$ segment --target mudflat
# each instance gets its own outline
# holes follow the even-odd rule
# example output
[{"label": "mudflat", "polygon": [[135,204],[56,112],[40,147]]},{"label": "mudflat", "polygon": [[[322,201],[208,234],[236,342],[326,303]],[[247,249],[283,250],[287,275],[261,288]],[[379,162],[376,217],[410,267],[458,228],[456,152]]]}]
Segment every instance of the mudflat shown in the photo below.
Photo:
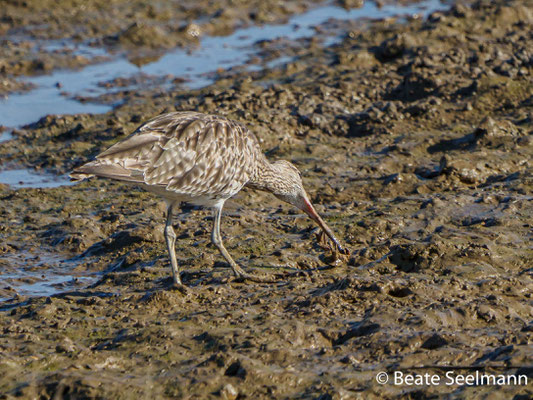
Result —
[{"label": "mudflat", "polygon": [[[337,266],[317,242],[316,228],[307,217],[267,194],[246,190],[227,203],[222,229],[227,249],[245,270],[274,277],[276,283],[231,282],[231,270],[210,244],[211,212],[186,207],[175,217],[178,259],[189,294],[174,290],[163,235],[165,205],[159,199],[133,186],[100,179],[51,188],[22,188],[0,184],[0,398],[131,398],[316,399],[457,397],[462,398],[530,398],[532,394],[533,142],[533,1],[494,1],[455,4],[447,11],[433,12],[429,17],[332,24],[344,37],[332,46],[319,39],[271,40],[261,43],[261,58],[290,57],[285,64],[248,71],[237,69],[219,71],[214,84],[190,91],[180,81],[163,89],[150,85],[140,90],[120,90],[94,100],[114,106],[105,114],[50,115],[11,132],[12,138],[0,145],[1,168],[31,168],[61,175],[119,141],[152,116],[178,109],[220,114],[244,123],[256,134],[270,159],[288,159],[301,169],[306,189],[320,214],[352,252],[346,263]],[[191,8],[153,8],[141,25],[119,1],[114,25],[90,24],[51,2],[43,27],[21,28],[34,22],[23,9],[41,6],[42,1],[7,2],[0,27],[7,33],[19,27],[29,43],[40,35],[48,40],[77,32],[81,38],[131,54],[151,54],[180,44],[181,37],[195,36],[203,15]],[[312,3],[263,1],[266,15],[240,9],[248,18],[226,17],[232,27],[278,20],[311,7]],[[469,384],[456,379],[448,386],[447,373],[454,377],[481,374],[528,377],[528,384]],[[12,51],[6,59],[6,93],[31,89],[19,86],[17,62],[25,63],[27,53]],[[162,32],[166,43],[148,44],[135,40],[135,31],[147,28]],[[393,382],[394,374],[441,377],[440,384]],[[51,68],[81,66],[63,54],[54,58],[47,51]],[[58,288],[55,295],[37,296],[25,288],[38,289],[48,278]],[[87,10],[104,18],[109,2],[88,1]],[[238,8],[238,2],[220,1],[219,9]],[[385,371],[390,379],[383,385],[376,377]],[[188,23],[173,26],[178,16]],[[34,73],[21,66],[20,75]]]}]

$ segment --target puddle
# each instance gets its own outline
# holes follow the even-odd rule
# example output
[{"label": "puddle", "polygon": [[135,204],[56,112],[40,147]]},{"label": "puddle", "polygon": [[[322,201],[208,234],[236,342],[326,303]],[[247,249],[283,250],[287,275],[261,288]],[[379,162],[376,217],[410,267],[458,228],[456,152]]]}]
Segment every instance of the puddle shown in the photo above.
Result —
[{"label": "puddle", "polygon": [[71,182],[68,175],[60,175],[62,176],[46,173],[40,173],[33,170],[25,169],[15,169],[9,170],[0,171],[0,183],[6,184],[14,188],[51,188],[55,187],[75,184],[77,182]]},{"label": "puddle", "polygon": [[[105,49],[100,47],[91,46],[83,43],[77,43],[70,39],[59,39],[57,40],[48,40],[44,43],[39,43],[36,47],[41,50],[49,52],[53,52],[70,53],[77,55],[82,56],[89,58],[98,57],[108,57],[109,55]],[[29,38],[27,40],[31,41],[33,39]]]},{"label": "puddle", "polygon": [[[82,103],[70,97],[73,95],[85,91],[93,87],[97,88],[98,82],[105,77],[102,73],[102,69],[116,67],[112,64],[105,63],[86,67],[82,70],[71,71],[63,70],[57,71],[50,75],[45,75],[26,80],[38,86],[29,92],[10,94],[6,100],[0,100],[0,125],[11,127],[17,127],[34,122],[49,114],[105,113],[111,110],[112,106],[93,103]],[[60,82],[63,86],[60,90],[56,86]],[[132,70],[135,68],[130,65]]]},{"label": "puddle", "polygon": [[[75,287],[86,286],[94,282],[97,278],[89,277],[79,277],[60,274],[54,274],[46,273],[37,277],[29,274],[21,273],[15,274],[0,274],[0,283],[4,286],[3,290],[0,289],[0,301],[5,301],[17,295],[32,296],[50,296],[65,291],[70,290]],[[14,292],[10,296],[9,292]]]},{"label": "puddle", "polygon": [[79,43],[70,38],[52,39],[42,39],[36,38],[26,33],[17,32],[9,35],[9,41],[15,43],[20,44],[23,42],[31,44],[33,50],[54,53],[61,53],[65,54],[69,53],[89,58],[96,57],[105,57],[109,56],[107,52],[104,48],[91,45],[87,43]]},{"label": "puddle", "polygon": [[13,254],[9,253],[0,257],[0,301],[5,301],[20,295],[25,296],[47,296],[87,286],[96,281],[98,277],[95,275],[88,277],[86,273],[75,271],[76,264],[72,261],[62,259],[59,255],[44,252],[34,253],[21,252]]},{"label": "puddle", "polygon": [[[201,39],[200,46],[194,49],[176,49],[166,54],[156,61],[139,67],[124,59],[118,59],[89,66],[76,71],[64,70],[56,71],[49,75],[26,79],[26,81],[39,87],[26,93],[12,94],[6,99],[0,101],[0,124],[9,127],[18,127],[38,120],[48,114],[105,113],[112,108],[108,105],[76,101],[75,96],[94,97],[110,92],[110,89],[100,84],[120,77],[127,78],[140,74],[178,77],[188,79],[187,86],[194,89],[211,84],[218,69],[226,69],[245,64],[258,52],[254,44],[261,40],[271,40],[281,37],[294,40],[317,35],[314,27],[326,23],[330,20],[349,20],[365,18],[375,19],[412,14],[425,16],[431,12],[448,8],[447,5],[438,0],[427,0],[407,5],[385,5],[379,9],[374,2],[365,2],[361,8],[348,10],[332,5],[317,8],[291,18],[286,24],[258,26],[238,30],[231,35],[223,37],[205,37]],[[85,46],[79,51],[85,51],[91,56],[109,55],[101,50]],[[66,45],[60,41],[46,45],[51,49],[60,49]],[[327,38],[328,46],[336,42],[339,38]],[[58,82],[62,89],[55,87]]]},{"label": "puddle", "polygon": [[[405,6],[395,5],[388,5],[378,8],[375,3],[365,2],[362,8],[349,10],[335,6],[326,6],[317,8],[291,18],[286,24],[258,26],[241,29],[228,36],[222,37],[206,37],[202,39],[199,47],[191,52],[183,49],[177,49],[166,54],[156,61],[139,68],[146,74],[157,75],[170,74],[188,79],[187,87],[195,89],[207,86],[213,82],[212,73],[220,68],[227,69],[244,64],[257,54],[257,50],[253,45],[262,40],[272,40],[283,37],[288,40],[296,40],[316,35],[315,27],[332,19],[341,20],[348,20],[364,18],[385,18],[397,15],[410,14],[417,14],[423,17],[434,11],[449,8],[439,0],[427,0]],[[329,40],[328,44],[333,44],[336,40]]]},{"label": "puddle", "polygon": [[10,140],[13,138],[12,132],[13,131],[9,130],[0,133],[0,143]]}]

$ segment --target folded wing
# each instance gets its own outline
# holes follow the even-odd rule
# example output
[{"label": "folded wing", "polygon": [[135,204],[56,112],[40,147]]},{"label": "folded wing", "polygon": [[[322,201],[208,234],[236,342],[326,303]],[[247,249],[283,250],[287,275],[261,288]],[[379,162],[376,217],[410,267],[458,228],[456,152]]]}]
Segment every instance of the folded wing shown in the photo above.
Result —
[{"label": "folded wing", "polygon": [[98,155],[95,160],[75,169],[71,175],[75,179],[97,176],[164,188],[168,191],[190,196],[206,196],[229,197],[235,194],[249,179],[260,150],[255,136],[240,124],[221,117],[191,112],[177,112],[162,115],[148,121],[127,138]]}]

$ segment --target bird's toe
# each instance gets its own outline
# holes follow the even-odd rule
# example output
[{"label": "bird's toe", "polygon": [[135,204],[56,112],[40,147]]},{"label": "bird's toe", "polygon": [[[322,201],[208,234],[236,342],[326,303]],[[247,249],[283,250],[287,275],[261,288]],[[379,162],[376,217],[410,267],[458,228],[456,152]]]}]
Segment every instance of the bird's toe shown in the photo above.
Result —
[{"label": "bird's toe", "polygon": [[267,276],[257,275],[248,273],[244,273],[240,278],[243,281],[247,281],[259,283],[274,283],[278,280],[277,279]]},{"label": "bird's toe", "polygon": [[187,295],[191,293],[190,289],[186,286],[181,283],[178,283],[174,282],[172,286],[171,285],[170,290],[177,291],[181,292],[182,294]]}]

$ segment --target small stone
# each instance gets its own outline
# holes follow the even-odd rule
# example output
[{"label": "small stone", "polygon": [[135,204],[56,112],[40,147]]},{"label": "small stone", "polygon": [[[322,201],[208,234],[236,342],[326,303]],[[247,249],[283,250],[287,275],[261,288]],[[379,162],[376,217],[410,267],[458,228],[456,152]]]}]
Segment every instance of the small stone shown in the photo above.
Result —
[{"label": "small stone", "polygon": [[65,337],[56,347],[56,352],[61,353],[71,353],[75,351],[76,351],[76,347],[71,339],[67,337]]},{"label": "small stone", "polygon": [[364,4],[364,0],[339,0],[339,2],[340,6],[348,10],[350,9],[361,8]]},{"label": "small stone", "polygon": [[201,35],[202,31],[201,27],[197,24],[193,23],[189,24],[185,27],[185,33],[189,36],[193,38],[197,38]]},{"label": "small stone", "polygon": [[227,384],[221,389],[220,394],[222,399],[229,400],[235,400],[238,396],[238,391],[234,386],[230,384]]},{"label": "small stone", "polygon": [[424,343],[420,346],[423,348],[431,350],[439,348],[448,344],[448,342],[440,335],[436,333],[424,341]]}]

